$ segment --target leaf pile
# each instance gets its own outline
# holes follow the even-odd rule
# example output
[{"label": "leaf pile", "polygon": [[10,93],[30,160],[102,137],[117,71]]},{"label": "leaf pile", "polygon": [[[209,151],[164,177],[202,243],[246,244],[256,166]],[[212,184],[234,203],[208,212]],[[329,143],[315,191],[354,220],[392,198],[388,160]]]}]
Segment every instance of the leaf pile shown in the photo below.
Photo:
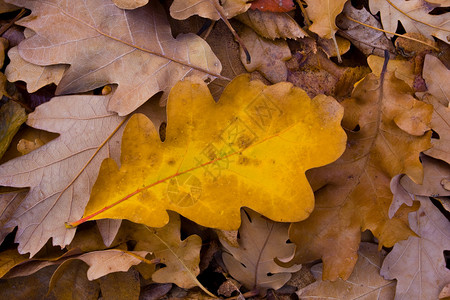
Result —
[{"label": "leaf pile", "polygon": [[0,94],[0,105],[0,299],[200,299],[233,298],[246,299],[315,298],[444,299],[450,280],[448,253],[450,249],[449,214],[450,193],[449,112],[449,1],[411,0],[328,1],[254,0],[175,0],[171,1],[119,0],[64,1],[0,0]]}]

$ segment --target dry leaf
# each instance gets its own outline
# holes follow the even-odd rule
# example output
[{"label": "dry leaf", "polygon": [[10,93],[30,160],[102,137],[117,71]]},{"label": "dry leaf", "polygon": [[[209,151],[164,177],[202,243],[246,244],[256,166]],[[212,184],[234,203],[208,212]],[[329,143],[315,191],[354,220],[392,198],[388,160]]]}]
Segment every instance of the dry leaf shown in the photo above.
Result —
[{"label": "dry leaf", "polygon": [[425,57],[422,75],[426,83],[428,90],[427,92],[431,94],[438,99],[444,106],[448,106],[450,101],[450,85],[448,79],[450,76],[450,72],[447,68],[437,57],[430,55],[426,55]]},{"label": "dry leaf", "polygon": [[17,132],[23,123],[27,120],[27,116],[24,108],[21,105],[11,100],[0,106],[0,159],[8,148],[14,136]]},{"label": "dry leaf", "polygon": [[[32,256],[46,243],[49,238],[53,238],[53,244],[63,247],[69,244],[75,234],[75,230],[66,228],[64,223],[77,220],[81,217],[99,168],[102,159],[109,157],[118,158],[120,149],[121,125],[124,119],[111,112],[107,111],[106,105],[110,96],[67,96],[54,98],[49,102],[39,106],[34,113],[29,115],[27,124],[36,128],[60,133],[61,136],[27,155],[14,159],[0,166],[0,184],[19,187],[31,186],[29,194],[20,204],[14,203],[10,204],[17,207],[5,225],[7,229],[19,225],[16,240],[19,244],[19,253],[31,252]],[[120,130],[114,133],[116,129]]]},{"label": "dry leaf", "polygon": [[289,223],[275,223],[250,210],[242,210],[241,213],[242,222],[239,230],[240,236],[238,240],[240,248],[236,248],[221,239],[222,244],[228,253],[224,252],[222,255],[223,260],[230,274],[249,290],[258,289],[262,292],[270,288],[275,289],[281,288],[291,277],[291,273],[295,272],[301,269],[301,265],[297,265],[287,268],[279,266],[274,259],[279,258],[284,258],[292,256],[295,250],[295,245],[291,243],[287,244]]},{"label": "dry leaf", "polygon": [[[212,2],[217,0],[174,0],[170,8],[170,14],[173,18],[177,19],[182,20],[186,19],[194,15],[198,15],[202,17],[214,20],[218,20],[221,18],[219,13]],[[231,18],[239,14],[243,13],[249,9],[251,5],[247,0],[221,0],[220,3],[224,10],[226,18]]]},{"label": "dry leaf", "polygon": [[405,175],[400,174],[393,177],[390,184],[390,188],[393,195],[392,203],[389,208],[389,213],[388,211],[389,218],[393,218],[400,207],[404,204],[408,206],[412,206],[415,198],[415,196],[407,191],[400,182],[402,178],[409,178]]},{"label": "dry leaf", "polygon": [[14,229],[15,225],[6,225],[11,219],[17,209],[21,204],[28,192],[28,189],[21,189],[23,190],[12,191],[10,192],[0,193],[0,244],[4,242],[5,237]]},{"label": "dry leaf", "polygon": [[145,5],[150,1],[148,0],[113,0],[114,4],[118,7],[122,9],[133,9],[144,6]]},{"label": "dry leaf", "polygon": [[152,274],[152,280],[156,282],[163,283],[169,282],[174,283],[183,288],[189,289],[200,284],[196,278],[199,273],[200,251],[202,241],[200,237],[196,235],[192,235],[182,241],[180,237],[180,219],[178,215],[174,213],[170,213],[170,222],[165,226],[161,228],[151,228],[141,225],[125,222],[118,235],[118,239],[133,240],[137,240],[135,250],[141,250],[150,251],[154,254],[155,258],[160,259],[162,263],[167,266],[160,268]]},{"label": "dry leaf", "polygon": [[[414,60],[390,59],[387,68],[387,72],[394,72],[396,77],[401,80],[408,84],[409,87],[413,88],[414,84],[415,76],[414,72],[415,66]],[[380,76],[383,64],[384,58],[379,56],[374,55],[370,55],[367,59],[368,64],[373,73],[377,76]]]},{"label": "dry leaf", "polygon": [[420,202],[420,207],[418,211],[409,214],[409,223],[412,229],[416,232],[418,236],[411,236],[408,240],[399,242],[395,245],[393,249],[387,256],[383,263],[381,271],[381,275],[388,279],[397,278],[396,299],[437,299],[441,290],[446,284],[450,282],[450,271],[446,267],[443,251],[450,249],[450,226],[449,222],[432,203],[427,197],[418,196],[417,198]]},{"label": "dry leaf", "polygon": [[[400,21],[407,33],[419,33],[430,39],[434,36],[449,44],[449,38],[450,24],[448,21],[450,13],[447,13],[439,15],[433,15],[429,14],[436,6],[428,3],[423,0],[411,0],[407,1],[399,0],[370,0],[369,3],[370,10],[372,14],[377,14],[379,11],[381,15],[381,20],[384,29],[391,32],[395,32],[398,24]],[[388,37],[392,37],[392,35],[387,33]]]},{"label": "dry leaf", "polygon": [[251,81],[244,75],[235,78],[227,87],[217,104],[212,98],[205,84],[197,78],[191,78],[177,84],[171,91],[167,109],[168,117],[166,140],[162,144],[155,128],[146,117],[136,114],[130,120],[124,133],[120,171],[113,160],[104,160],[83,220],[107,218],[127,219],[153,227],[160,227],[168,223],[167,210],[175,211],[203,226],[228,230],[238,229],[240,222],[239,211],[242,206],[247,206],[274,220],[281,221],[301,220],[307,217],[312,209],[314,199],[311,189],[303,173],[307,169],[329,163],[339,157],[345,146],[345,135],[339,124],[342,109],[333,98],[322,95],[310,100],[305,92],[286,82],[267,87],[259,81]]},{"label": "dry leaf", "polygon": [[308,18],[314,23],[309,28],[309,30],[316,33],[321,37],[327,39],[333,38],[338,28],[335,23],[335,20],[338,14],[342,12],[344,5],[347,0],[304,0],[307,4],[306,11]]},{"label": "dry leaf", "polygon": [[[118,88],[110,99],[108,110],[117,112],[121,115],[129,114],[159,91],[168,92],[177,81],[189,75],[197,75],[204,79],[213,79],[220,76],[221,64],[204,40],[193,34],[179,35],[177,39],[173,39],[163,10],[157,1],[151,1],[147,6],[129,11],[122,10],[111,4],[110,0],[94,0],[85,5],[84,1],[79,0],[68,3],[62,0],[53,0],[48,2],[25,0],[11,0],[10,2],[32,10],[32,14],[17,23],[36,31],[35,35],[19,43],[19,53],[22,58],[36,65],[71,64],[70,68],[65,73],[56,90],[57,94],[77,93],[91,90],[109,84],[118,84]],[[62,27],[71,29],[66,31],[59,31]],[[89,11],[96,11],[91,15]]]},{"label": "dry leaf", "polygon": [[251,10],[256,10],[274,12],[287,12],[295,9],[295,6],[292,0],[256,0],[252,2]]},{"label": "dry leaf", "polygon": [[[345,280],[349,277],[356,262],[358,249],[362,231],[370,230],[379,241],[380,246],[392,247],[397,241],[407,238],[412,232],[407,225],[406,218],[400,216],[415,208],[405,208],[397,212],[393,219],[388,217],[388,209],[393,197],[390,190],[390,181],[397,174],[406,174],[416,182],[421,182],[423,175],[419,154],[430,147],[430,132],[424,134],[421,127],[416,128],[417,120],[426,123],[430,121],[432,107],[413,98],[411,89],[402,81],[398,79],[391,73],[387,73],[382,83],[375,75],[370,74],[357,85],[350,99],[341,102],[345,109],[343,125],[347,129],[348,139],[346,152],[334,164],[308,171],[308,178],[316,194],[316,208],[307,220],[292,225],[290,229],[290,239],[298,245],[296,256],[293,261],[297,263],[309,262],[322,257],[324,264],[323,280],[335,280],[339,277]],[[414,110],[415,115],[408,119],[401,116]]]},{"label": "dry leaf", "polygon": [[252,58],[251,62],[247,63],[246,58],[246,54],[241,46],[240,50],[241,62],[249,73],[257,70],[268,80],[272,83],[276,83],[286,81],[288,72],[285,61],[291,58],[291,53],[286,41],[280,40],[272,41],[261,37],[248,27],[245,27],[239,34],[241,38],[244,42]]},{"label": "dry leaf", "polygon": [[361,243],[358,253],[359,257],[352,274],[347,280],[338,279],[336,282],[322,281],[322,269],[323,265],[321,263],[313,266],[311,270],[317,281],[298,291],[299,299],[364,299],[370,300],[387,299],[393,299],[395,292],[395,281],[388,281],[379,275],[380,269],[384,258],[386,254],[378,251],[376,244],[365,243]]},{"label": "dry leaf", "polygon": [[103,220],[98,220],[96,221],[103,241],[106,247],[110,247],[119,229],[122,222],[122,220],[106,219],[101,219]]},{"label": "dry leaf", "polygon": [[131,269],[126,272],[117,272],[109,274],[100,278],[99,280],[102,296],[104,299],[113,300],[139,300],[140,290],[140,280],[138,271]]},{"label": "dry leaf", "polygon": [[297,39],[308,35],[290,15],[286,13],[273,13],[256,10],[248,10],[248,11],[235,17],[235,18],[251,28],[261,36],[269,39],[284,38]]},{"label": "dry leaf", "polygon": [[66,65],[42,66],[35,65],[28,62],[21,58],[19,54],[18,47],[13,47],[8,52],[8,56],[11,60],[6,69],[5,74],[9,81],[14,82],[20,80],[26,82],[28,92],[32,93],[38,90],[44,86],[53,83],[58,85],[67,67]]},{"label": "dry leaf", "polygon": [[0,0],[0,13],[4,13],[14,11],[19,9],[20,8],[16,6],[11,4],[5,3],[4,0]]},{"label": "dry leaf", "polygon": [[407,177],[403,177],[400,181],[401,184],[409,193],[417,195],[426,196],[437,197],[450,196],[450,191],[445,189],[444,182],[450,180],[450,165],[438,160],[425,156],[421,158],[424,169],[424,177],[423,184],[421,185],[416,184]]},{"label": "dry leaf", "polygon": [[27,257],[18,253],[16,249],[11,249],[0,252],[0,279],[4,275],[11,269],[15,266],[22,262],[27,260]]},{"label": "dry leaf", "polygon": [[372,54],[379,56],[384,56],[384,50],[387,50],[391,53],[395,53],[395,49],[391,41],[387,39],[386,35],[382,32],[357,23],[347,18],[347,16],[358,21],[376,28],[382,28],[380,22],[364,8],[358,9],[354,8],[349,0],[344,7],[343,14],[339,15],[336,20],[337,25],[339,28],[339,34],[348,39],[363,53],[368,56]]}]

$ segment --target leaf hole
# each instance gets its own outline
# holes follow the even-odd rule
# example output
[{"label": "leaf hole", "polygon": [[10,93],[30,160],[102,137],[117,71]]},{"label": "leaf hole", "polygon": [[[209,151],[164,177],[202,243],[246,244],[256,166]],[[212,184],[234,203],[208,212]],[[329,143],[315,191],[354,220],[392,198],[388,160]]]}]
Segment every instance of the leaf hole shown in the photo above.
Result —
[{"label": "leaf hole", "polygon": [[164,142],[166,138],[166,129],[167,125],[166,122],[162,122],[159,128],[159,134],[161,142]]},{"label": "leaf hole", "polygon": [[269,271],[266,275],[269,277],[273,276],[274,274],[270,272]]},{"label": "leaf hole", "polygon": [[434,139],[440,139],[440,135],[435,131],[432,129],[432,136],[430,136]]},{"label": "leaf hole", "polygon": [[359,132],[360,131],[360,127],[359,124],[357,125],[356,126],[352,131],[355,132]]}]

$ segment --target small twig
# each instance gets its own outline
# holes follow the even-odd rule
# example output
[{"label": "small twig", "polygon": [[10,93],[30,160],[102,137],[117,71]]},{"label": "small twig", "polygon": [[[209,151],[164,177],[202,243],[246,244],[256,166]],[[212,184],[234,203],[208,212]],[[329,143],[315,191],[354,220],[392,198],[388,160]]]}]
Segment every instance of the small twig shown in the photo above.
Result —
[{"label": "small twig", "polygon": [[258,289],[254,289],[254,290],[247,292],[246,293],[231,297],[226,299],[227,300],[231,300],[238,299],[241,295],[245,298],[248,298],[253,297],[259,295],[259,291]]},{"label": "small twig", "polygon": [[227,19],[225,11],[224,11],[222,6],[219,4],[217,0],[210,0],[210,1],[213,5],[217,11],[220,17],[224,22],[227,26],[233,35],[236,40],[242,48],[246,55],[246,60],[247,64],[251,64],[251,58],[250,54],[241,38],[239,36],[234,29]]},{"label": "small twig", "polygon": [[361,22],[350,17],[346,15],[345,16],[346,18],[361,25],[368,27],[372,29],[380,31],[386,33],[396,35],[396,36],[411,40],[425,45],[434,49],[437,51],[440,51],[440,49],[429,44],[423,41],[417,39],[392,32],[381,29]]},{"label": "small twig", "polygon": [[301,0],[296,0],[296,1],[298,4],[304,17],[306,24],[308,27],[309,28],[312,24],[303,5],[301,2]]},{"label": "small twig", "polygon": [[339,63],[342,63],[342,59],[341,57],[339,48],[337,42],[335,35],[334,33],[332,39],[333,40],[336,50],[337,58]]},{"label": "small twig", "polygon": [[26,13],[26,10],[24,9],[23,8],[13,20],[12,20],[7,24],[0,29],[0,35],[2,35],[17,21]]}]

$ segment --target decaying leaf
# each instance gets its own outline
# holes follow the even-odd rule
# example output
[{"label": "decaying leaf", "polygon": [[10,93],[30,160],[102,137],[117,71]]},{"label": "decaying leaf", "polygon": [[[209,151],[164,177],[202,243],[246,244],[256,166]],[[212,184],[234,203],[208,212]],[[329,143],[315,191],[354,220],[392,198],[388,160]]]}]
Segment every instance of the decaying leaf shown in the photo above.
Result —
[{"label": "decaying leaf", "polygon": [[314,0],[304,0],[307,4],[306,11],[308,18],[312,20],[313,24],[309,28],[309,30],[316,33],[321,37],[327,39],[333,38],[338,28],[335,23],[336,16],[341,13],[347,0],[324,0],[320,1]]},{"label": "decaying leaf", "polygon": [[125,222],[119,232],[117,238],[123,240],[136,240],[137,242],[135,249],[152,252],[156,258],[160,260],[165,266],[159,269],[151,275],[154,282],[164,283],[168,282],[177,284],[180,287],[188,289],[200,284],[196,278],[199,273],[200,251],[202,241],[200,237],[196,235],[192,235],[182,241],[180,237],[180,218],[176,213],[170,213],[170,222],[165,226],[161,228],[150,228],[146,226]]},{"label": "decaying leaf", "polygon": [[9,205],[16,207],[4,226],[9,229],[19,225],[16,237],[20,254],[30,252],[33,256],[46,243],[49,238],[53,238],[53,244],[63,246],[69,244],[76,232],[72,229],[67,229],[63,223],[76,220],[81,217],[102,160],[107,157],[119,158],[121,126],[125,119],[107,111],[107,103],[110,96],[74,96],[54,97],[50,102],[40,105],[35,112],[29,115],[27,124],[36,128],[61,133],[59,137],[27,155],[11,160],[0,166],[0,184],[18,187],[31,187],[29,194],[21,203],[13,202]]},{"label": "decaying leaf", "polygon": [[[214,20],[219,20],[221,17],[219,13],[212,2],[217,0],[174,0],[170,8],[170,14],[173,18],[183,20],[188,18],[194,15],[198,15],[202,17]],[[249,9],[251,5],[247,0],[221,0],[220,2],[223,9],[227,18],[231,18],[239,14],[243,13]]]},{"label": "decaying leaf", "polygon": [[304,220],[313,208],[313,193],[303,173],[310,168],[326,164],[338,158],[345,146],[345,135],[339,124],[342,109],[333,98],[322,95],[310,100],[304,91],[286,82],[267,87],[259,81],[250,81],[248,76],[242,75],[235,78],[227,87],[216,104],[204,83],[196,77],[178,83],[170,93],[167,110],[168,118],[165,140],[162,144],[155,128],[145,116],[137,114],[131,118],[126,128],[122,143],[121,169],[112,159],[104,160],[85,213],[85,217],[74,225],[89,219],[114,218],[126,219],[153,227],[160,227],[168,223],[167,210],[175,211],[203,226],[228,230],[238,229],[240,222],[239,210],[244,205],[276,221]]},{"label": "decaying leaf", "polygon": [[119,272],[111,273],[107,275],[100,278],[99,280],[102,296],[105,299],[123,299],[138,300],[140,293],[140,280],[138,270],[130,269],[126,272]]},{"label": "decaying leaf", "polygon": [[14,11],[20,9],[17,6],[10,4],[4,2],[4,0],[0,0],[0,13],[4,13]]},{"label": "decaying leaf", "polygon": [[274,13],[255,10],[248,10],[248,11],[235,17],[235,18],[251,28],[261,36],[270,39],[283,38],[297,39],[308,35],[288,13]]},{"label": "decaying leaf", "polygon": [[427,197],[418,196],[417,198],[420,202],[420,207],[418,211],[409,213],[409,223],[412,229],[416,232],[418,236],[411,236],[408,240],[399,242],[395,245],[393,249],[387,256],[383,263],[381,270],[381,275],[388,279],[397,279],[396,295],[396,299],[411,299],[415,298],[426,299],[437,299],[440,292],[443,287],[450,282],[450,271],[446,267],[443,251],[450,249],[450,226],[449,222],[432,203]]},{"label": "decaying leaf", "polygon": [[[439,15],[434,15],[428,14],[438,5],[433,5],[423,0],[412,0],[408,1],[398,0],[370,0],[369,3],[370,10],[372,14],[377,14],[379,11],[381,15],[381,20],[384,29],[391,32],[395,32],[399,21],[401,23],[407,32],[419,33],[428,38],[432,39],[432,35],[449,44],[449,38],[450,24],[448,21],[450,13],[447,13]],[[392,37],[391,33],[386,35]]]},{"label": "decaying leaf", "polygon": [[395,53],[395,49],[384,33],[357,23],[346,17],[349,17],[358,21],[376,28],[381,28],[380,22],[364,8],[358,9],[354,8],[349,0],[344,7],[343,14],[339,15],[336,20],[337,25],[339,28],[339,34],[352,41],[353,46],[354,45],[366,55],[374,54],[378,56],[384,56],[384,50],[387,50],[391,53]]},{"label": "decaying leaf", "polygon": [[8,52],[8,56],[11,60],[6,69],[5,74],[9,81],[13,82],[21,80],[27,83],[27,88],[28,92],[32,93],[44,86],[53,83],[57,85],[60,81],[67,67],[64,65],[44,66],[35,65],[26,61],[20,57],[18,47],[13,47]]},{"label": "decaying leaf", "polygon": [[358,253],[359,257],[352,274],[347,280],[338,279],[336,282],[322,281],[322,272],[323,264],[321,263],[313,266],[311,270],[317,281],[298,291],[297,294],[300,299],[379,299],[393,299],[396,285],[395,281],[388,281],[379,275],[380,269],[384,258],[386,254],[378,251],[376,245],[368,243],[361,243]]},{"label": "decaying leaf", "polygon": [[251,10],[256,10],[274,12],[287,12],[295,9],[295,4],[294,6],[293,0],[256,0],[252,2]]},{"label": "decaying leaf", "polygon": [[8,234],[14,229],[15,225],[6,225],[11,219],[17,209],[21,204],[28,192],[27,188],[21,190],[13,191],[2,193],[0,193],[0,244],[2,243],[7,234]]},{"label": "decaying leaf", "polygon": [[411,89],[389,71],[383,81],[371,73],[356,86],[351,98],[341,102],[345,109],[343,125],[347,129],[348,139],[346,152],[334,163],[321,168],[310,170],[307,175],[315,192],[316,202],[315,210],[307,220],[292,225],[290,229],[290,239],[298,245],[294,262],[299,263],[309,262],[322,257],[324,264],[323,279],[334,280],[339,277],[345,280],[349,277],[356,262],[361,232],[369,229],[379,241],[379,245],[391,247],[400,240],[405,239],[413,233],[408,227],[406,219],[400,216],[415,209],[403,207],[392,219],[388,217],[388,209],[393,197],[390,188],[390,181],[397,174],[406,174],[416,182],[421,183],[423,175],[422,165],[419,160],[419,154],[430,147],[430,132],[424,133],[422,123],[427,124],[430,120],[432,107],[413,98]]},{"label": "decaying leaf", "polygon": [[[19,43],[19,56],[36,65],[71,64],[70,68],[65,73],[57,88],[56,93],[61,94],[84,92],[109,84],[118,84],[118,88],[110,99],[108,110],[117,112],[121,115],[129,114],[159,91],[168,92],[177,81],[189,75],[197,75],[204,79],[213,79],[220,76],[221,65],[204,40],[193,34],[178,35],[177,39],[172,38],[168,22],[158,1],[152,1],[146,6],[132,10],[124,11],[111,4],[111,0],[94,0],[86,4],[81,0],[68,2],[61,0],[42,1],[20,0],[10,0],[9,2],[31,9],[32,14],[17,23],[33,30],[37,34]],[[60,31],[62,26],[71,30]],[[95,14],[88,13],[95,10]]]},{"label": "decaying leaf", "polygon": [[[387,68],[387,72],[394,72],[396,77],[401,80],[408,84],[409,87],[413,88],[415,77],[414,71],[415,69],[415,64],[413,60],[395,59],[389,61]],[[367,59],[368,64],[373,73],[377,76],[380,76],[382,69],[384,58],[379,56],[374,55],[370,55]]]},{"label": "decaying leaf", "polygon": [[245,27],[239,34],[241,38],[244,42],[252,58],[251,62],[247,64],[246,55],[243,49],[240,47],[241,61],[248,72],[252,72],[258,70],[268,80],[273,83],[276,83],[286,81],[288,73],[285,61],[291,58],[291,53],[286,41],[280,40],[272,41],[261,37],[248,27]]},{"label": "decaying leaf", "polygon": [[6,103],[0,106],[0,159],[6,151],[10,144],[12,139],[19,129],[22,124],[27,120],[27,116],[24,108],[19,104],[11,100]]},{"label": "decaying leaf", "polygon": [[295,272],[301,269],[301,265],[297,265],[287,268],[279,266],[274,259],[279,258],[284,258],[292,256],[296,245],[287,243],[288,238],[288,230],[289,224],[285,223],[275,223],[250,210],[242,210],[241,213],[242,222],[239,231],[240,235],[239,240],[239,248],[231,246],[227,242],[221,241],[228,253],[224,252],[222,255],[224,263],[231,275],[249,290],[258,289],[262,292],[270,288],[275,289],[281,288],[291,277],[291,273]]},{"label": "decaying leaf", "polygon": [[28,258],[24,255],[19,254],[15,249],[11,249],[0,252],[0,279],[4,275],[11,269],[15,266],[24,261]]}]

